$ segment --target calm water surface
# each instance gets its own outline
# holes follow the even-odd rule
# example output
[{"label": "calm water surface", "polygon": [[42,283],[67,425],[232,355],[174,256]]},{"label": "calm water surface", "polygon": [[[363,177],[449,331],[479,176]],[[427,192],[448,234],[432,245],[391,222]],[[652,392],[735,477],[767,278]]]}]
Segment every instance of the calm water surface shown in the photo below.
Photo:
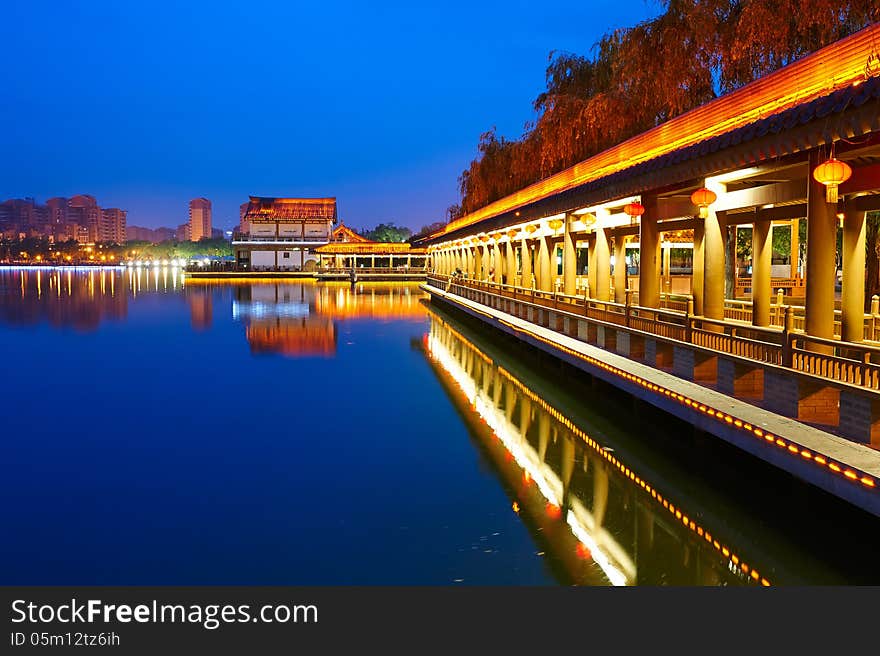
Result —
[{"label": "calm water surface", "polygon": [[693,439],[681,425],[649,413],[635,414],[627,401],[427,303],[417,284],[341,284],[266,280],[237,283],[185,282],[177,271],[0,269],[0,338],[3,344],[3,437],[0,443],[0,584],[694,584],[877,583],[877,522],[729,451]]}]

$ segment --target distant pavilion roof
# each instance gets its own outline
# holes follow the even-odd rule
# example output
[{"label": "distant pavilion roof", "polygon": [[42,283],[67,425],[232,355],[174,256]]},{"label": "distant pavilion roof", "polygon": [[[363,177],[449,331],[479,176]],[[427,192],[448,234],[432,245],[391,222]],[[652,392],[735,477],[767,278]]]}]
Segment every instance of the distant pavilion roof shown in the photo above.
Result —
[{"label": "distant pavilion roof", "polygon": [[316,253],[330,255],[423,255],[427,252],[425,248],[414,248],[407,242],[375,242],[357,233],[342,223],[332,233],[330,243],[317,248]]},{"label": "distant pavilion roof", "polygon": [[426,255],[426,248],[418,247],[412,247],[408,242],[377,242],[368,241],[364,242],[332,242],[317,248],[316,253],[330,255],[375,255],[379,256],[388,255]]},{"label": "distant pavilion roof", "polygon": [[338,227],[333,230],[330,239],[331,243],[341,243],[348,242],[361,243],[370,242],[370,240],[355,231],[342,223]]}]

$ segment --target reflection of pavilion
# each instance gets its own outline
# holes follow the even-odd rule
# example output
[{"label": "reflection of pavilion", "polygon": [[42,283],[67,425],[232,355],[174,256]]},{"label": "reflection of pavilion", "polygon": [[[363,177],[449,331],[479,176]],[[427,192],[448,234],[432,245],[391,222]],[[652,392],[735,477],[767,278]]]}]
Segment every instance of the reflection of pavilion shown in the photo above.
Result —
[{"label": "reflection of pavilion", "polygon": [[292,357],[335,354],[336,348],[336,337],[334,324],[330,318],[315,311],[315,286],[298,284],[257,284],[234,286],[233,318],[246,322],[246,336],[253,353],[272,353]]},{"label": "reflection of pavilion", "polygon": [[323,315],[338,319],[372,318],[377,319],[422,319],[425,315],[425,309],[419,300],[424,296],[416,287],[406,284],[359,285],[355,287],[345,284],[326,283],[316,290],[316,309]]},{"label": "reflection of pavilion", "polygon": [[770,583],[724,540],[694,519],[694,515],[669,499],[517,379],[486,355],[432,311],[426,349],[439,377],[511,494],[515,508],[545,547],[562,578],[576,583],[649,584],[707,584]]}]

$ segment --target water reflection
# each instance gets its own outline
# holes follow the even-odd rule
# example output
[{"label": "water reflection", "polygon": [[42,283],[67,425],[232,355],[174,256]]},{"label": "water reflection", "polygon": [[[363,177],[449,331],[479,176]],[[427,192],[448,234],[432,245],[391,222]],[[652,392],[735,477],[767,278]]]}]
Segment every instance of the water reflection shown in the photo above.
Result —
[{"label": "water reflection", "polygon": [[81,271],[53,268],[13,269],[1,268],[0,273],[0,321],[15,325],[33,325],[45,322],[54,327],[66,327],[85,332],[93,331],[104,321],[123,320],[128,314],[128,295],[125,291],[126,279],[124,271],[117,269],[92,269]]},{"label": "water reflection", "polygon": [[[290,357],[313,356],[333,356],[336,352],[337,342],[336,322],[340,320],[363,319],[416,319],[424,317],[425,311],[419,300],[421,294],[413,284],[351,285],[349,284],[302,282],[241,283],[233,285],[232,317],[246,325],[246,337],[253,353],[262,354],[268,353]],[[191,282],[188,289],[200,286]],[[211,289],[211,283],[202,289]]]},{"label": "water reflection", "polygon": [[599,443],[508,371],[486,355],[442,317],[432,311],[426,351],[446,389],[510,492],[513,508],[544,545],[561,580],[572,583],[625,585],[644,584],[707,585],[770,584],[763,567],[743,557],[736,544],[720,537],[707,519],[694,520],[695,514],[655,486],[648,473],[640,473]]}]

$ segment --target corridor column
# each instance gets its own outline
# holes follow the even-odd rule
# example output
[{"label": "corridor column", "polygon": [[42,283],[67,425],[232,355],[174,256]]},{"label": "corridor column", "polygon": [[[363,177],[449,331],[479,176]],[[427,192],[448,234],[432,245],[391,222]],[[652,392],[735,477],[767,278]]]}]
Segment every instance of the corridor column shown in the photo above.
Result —
[{"label": "corridor column", "polygon": [[864,336],[865,285],[866,235],[866,212],[846,211],[844,217],[842,248],[842,284],[841,307],[842,313],[841,340],[853,342],[861,342]]},{"label": "corridor column", "polygon": [[505,268],[504,263],[504,257],[502,249],[503,248],[499,241],[500,237],[497,237],[494,243],[494,248],[495,260],[494,264],[495,270],[494,282],[501,284],[503,283],[504,273]]},{"label": "corridor column", "polygon": [[545,291],[553,291],[552,282],[550,256],[548,237],[540,236],[538,239],[538,289]]},{"label": "corridor column", "polygon": [[515,234],[512,232],[508,234],[508,241],[506,245],[507,284],[512,286],[516,284],[517,267],[516,248],[514,240]]},{"label": "corridor column", "polygon": [[703,316],[704,304],[704,239],[705,225],[698,221],[694,229],[694,238],[692,260],[692,272],[691,292],[694,304],[694,313],[699,316]]},{"label": "corridor column", "polygon": [[[725,249],[721,222],[713,208],[709,206],[708,215],[704,222],[703,250],[704,254],[703,299],[703,316],[719,320],[724,318],[725,280]],[[711,183],[707,182],[707,187],[721,197],[725,192],[724,186],[719,183]]]},{"label": "corridor column", "polygon": [[524,230],[520,248],[521,260],[521,267],[522,271],[521,276],[521,286],[525,288],[532,288],[532,273],[531,252],[528,239]]},{"label": "corridor column", "polygon": [[615,253],[614,258],[614,298],[615,302],[622,304],[626,302],[627,271],[626,258],[626,236],[618,234],[614,238],[614,249]]},{"label": "corridor column", "polygon": [[[806,267],[805,332],[810,336],[828,339],[833,339],[835,266],[837,221],[835,214],[836,207],[826,203],[826,187],[814,179],[812,173],[820,162],[818,150],[810,153],[808,174]],[[811,349],[820,352],[828,351],[827,347],[818,347]]]},{"label": "corridor column", "polygon": [[771,269],[772,237],[772,223],[769,219],[762,221],[757,221],[753,224],[752,237],[753,241],[752,248],[752,323],[756,326],[770,326]]},{"label": "corridor column", "polygon": [[607,236],[604,228],[600,227],[595,230],[595,239],[593,252],[596,262],[596,284],[594,297],[600,300],[605,301],[610,300],[610,251]]},{"label": "corridor column", "polygon": [[660,248],[660,243],[657,219],[657,207],[655,199],[644,199],[645,212],[640,216],[639,255],[639,306],[659,308]]},{"label": "corridor column", "polygon": [[799,223],[800,223],[799,219],[794,219],[791,221],[790,248],[791,270],[790,278],[795,279],[799,277],[798,265],[799,261]]},{"label": "corridor column", "polygon": [[576,295],[577,257],[575,242],[575,238],[571,230],[571,224],[575,219],[574,215],[566,215],[564,221],[563,250],[563,293],[567,295]]}]

